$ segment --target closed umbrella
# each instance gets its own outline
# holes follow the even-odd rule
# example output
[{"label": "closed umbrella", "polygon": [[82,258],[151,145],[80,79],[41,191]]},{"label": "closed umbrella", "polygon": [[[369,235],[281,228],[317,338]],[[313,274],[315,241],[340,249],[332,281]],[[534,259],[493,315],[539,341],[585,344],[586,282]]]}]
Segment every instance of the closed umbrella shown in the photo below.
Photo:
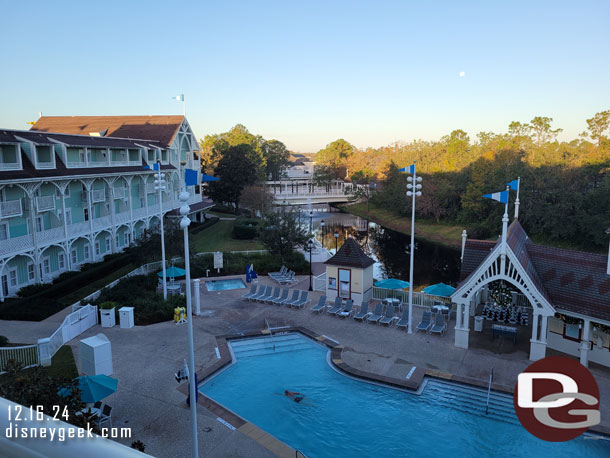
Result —
[{"label": "closed umbrella", "polygon": [[118,384],[118,380],[102,374],[91,376],[82,376],[78,377],[78,387],[81,391],[81,400],[86,403],[94,403],[116,392]]},{"label": "closed umbrella", "polygon": [[423,292],[427,294],[432,295],[446,297],[450,297],[456,289],[449,285],[442,283],[437,283],[439,284],[434,284],[424,288]]}]

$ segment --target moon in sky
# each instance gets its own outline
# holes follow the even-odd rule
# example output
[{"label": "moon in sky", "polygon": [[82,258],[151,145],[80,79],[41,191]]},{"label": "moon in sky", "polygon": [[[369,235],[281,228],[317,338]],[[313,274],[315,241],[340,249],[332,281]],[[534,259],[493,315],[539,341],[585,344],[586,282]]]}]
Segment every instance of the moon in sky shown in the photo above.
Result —
[{"label": "moon in sky", "polygon": [[463,71],[462,70],[459,74],[460,77],[464,77],[465,76],[465,72]]}]

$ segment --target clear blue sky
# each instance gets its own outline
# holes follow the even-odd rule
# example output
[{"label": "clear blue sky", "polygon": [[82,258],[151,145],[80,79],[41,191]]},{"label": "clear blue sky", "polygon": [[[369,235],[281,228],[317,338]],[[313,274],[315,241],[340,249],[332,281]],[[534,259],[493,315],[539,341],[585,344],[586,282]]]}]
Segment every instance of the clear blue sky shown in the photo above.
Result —
[{"label": "clear blue sky", "polygon": [[573,139],[586,128],[585,119],[610,108],[610,1],[595,1],[366,1],[308,1],[158,2],[6,1],[2,3],[3,22],[0,33],[3,69],[0,76],[0,127],[27,129],[40,110],[47,115],[181,114],[181,104],[170,97],[185,92],[188,118],[197,136],[226,131],[238,122],[246,125],[251,132],[283,141],[293,151],[314,152],[341,136],[359,147],[387,145],[395,141],[434,140],[460,127],[474,137],[478,131],[504,132],[512,120],[527,122],[537,115],[554,117],[554,126],[565,129],[560,138]]}]

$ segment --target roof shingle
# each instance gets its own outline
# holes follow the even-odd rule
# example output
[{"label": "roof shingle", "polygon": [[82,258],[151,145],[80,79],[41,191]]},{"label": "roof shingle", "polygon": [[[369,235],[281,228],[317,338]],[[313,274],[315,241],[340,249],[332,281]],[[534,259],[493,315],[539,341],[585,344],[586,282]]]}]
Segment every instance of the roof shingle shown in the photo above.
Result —
[{"label": "roof shingle", "polygon": [[365,268],[375,263],[375,261],[364,253],[356,241],[350,237],[345,242],[335,255],[326,261],[325,264],[361,268]]}]

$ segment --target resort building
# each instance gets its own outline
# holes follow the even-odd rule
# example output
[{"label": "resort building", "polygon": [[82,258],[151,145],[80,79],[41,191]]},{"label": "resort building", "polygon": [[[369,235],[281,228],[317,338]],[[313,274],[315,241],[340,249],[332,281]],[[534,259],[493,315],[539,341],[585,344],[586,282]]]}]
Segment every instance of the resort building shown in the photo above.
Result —
[{"label": "resort building", "polygon": [[[481,316],[485,307],[493,307],[490,289],[499,283],[505,285],[510,292],[508,308],[521,308],[532,318],[527,325],[531,327],[530,360],[537,360],[545,357],[547,347],[579,358],[584,366],[590,361],[610,367],[610,259],[604,255],[538,245],[531,241],[516,218],[508,227],[508,216],[504,214],[502,235],[497,242],[468,239],[463,231],[461,282],[450,299],[458,305],[455,332],[455,346],[468,348],[471,325],[471,316]],[[499,332],[510,332],[512,327],[500,325]]]},{"label": "resort building", "polygon": [[[48,282],[64,271],[78,270],[82,264],[99,261],[107,254],[119,252],[136,240],[146,228],[159,224],[161,217],[181,206],[178,197],[184,178],[184,168],[195,169],[200,183],[198,142],[184,116],[102,116],[48,117],[40,117],[30,131],[0,129],[0,302],[26,285]],[[189,204],[196,220],[211,203],[202,200],[199,186],[191,186]],[[159,189],[155,187],[154,169],[158,160],[167,184],[159,199]]]}]

